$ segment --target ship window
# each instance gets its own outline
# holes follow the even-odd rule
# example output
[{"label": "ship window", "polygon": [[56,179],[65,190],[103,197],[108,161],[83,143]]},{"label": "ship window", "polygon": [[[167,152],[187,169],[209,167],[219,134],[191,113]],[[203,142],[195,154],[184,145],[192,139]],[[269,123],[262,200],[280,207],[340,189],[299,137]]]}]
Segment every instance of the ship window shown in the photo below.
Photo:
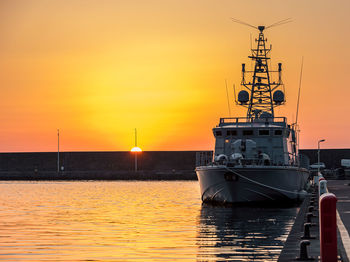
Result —
[{"label": "ship window", "polygon": [[275,130],[274,133],[274,135],[278,136],[282,135],[282,130]]},{"label": "ship window", "polygon": [[262,136],[269,136],[269,130],[259,130],[259,135]]},{"label": "ship window", "polygon": [[237,130],[228,130],[227,132],[227,136],[237,136]]},{"label": "ship window", "polygon": [[243,130],[243,136],[248,136],[253,135],[253,130]]},{"label": "ship window", "polygon": [[221,131],[217,131],[215,132],[216,136],[222,136],[222,132]]}]

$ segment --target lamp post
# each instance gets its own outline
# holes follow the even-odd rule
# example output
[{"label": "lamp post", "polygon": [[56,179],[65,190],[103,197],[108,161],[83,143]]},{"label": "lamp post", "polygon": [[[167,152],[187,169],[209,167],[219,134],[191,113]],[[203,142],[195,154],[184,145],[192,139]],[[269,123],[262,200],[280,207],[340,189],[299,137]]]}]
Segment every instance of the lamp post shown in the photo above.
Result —
[{"label": "lamp post", "polygon": [[318,141],[318,175],[320,172],[320,143],[325,141],[325,139],[322,139]]},{"label": "lamp post", "polygon": [[134,155],[134,161],[135,159],[134,166],[135,166],[134,169],[136,173],[138,170],[138,153],[141,153],[142,152],[141,147],[140,149],[137,145],[137,130],[135,127],[135,146],[131,149],[131,153],[135,154]]},{"label": "lamp post", "polygon": [[59,156],[59,129],[57,129],[57,173],[59,174],[60,169],[59,168],[60,165],[58,164],[60,163]]},{"label": "lamp post", "polygon": [[[137,172],[137,163],[138,165],[137,160],[137,150],[135,153],[135,172]],[[137,130],[135,127],[135,147],[137,147]]]}]

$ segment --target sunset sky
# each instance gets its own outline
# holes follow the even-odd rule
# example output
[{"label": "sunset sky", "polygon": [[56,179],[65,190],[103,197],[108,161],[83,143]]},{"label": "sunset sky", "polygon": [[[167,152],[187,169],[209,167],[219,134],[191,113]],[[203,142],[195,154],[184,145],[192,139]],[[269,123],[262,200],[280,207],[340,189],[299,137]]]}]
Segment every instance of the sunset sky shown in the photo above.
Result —
[{"label": "sunset sky", "polygon": [[[272,66],[282,61],[287,103],[276,111],[278,116],[287,116],[291,123],[295,116],[301,57],[304,56],[304,66],[299,120],[301,131],[300,148],[315,148],[319,139],[326,138],[323,148],[350,148],[350,91],[349,82],[350,68],[349,35],[350,15],[350,0],[318,1],[273,0],[269,1],[207,0],[131,0],[127,1],[109,0],[13,0],[0,2],[0,86],[1,90],[0,135],[0,152],[36,151],[55,151],[57,147],[57,127],[61,135],[61,151],[130,150],[134,145],[134,127],[138,130],[138,145],[144,150],[211,150],[214,144],[211,128],[216,125],[220,117],[228,116],[225,83],[227,78],[231,99],[233,100],[232,84],[239,86],[241,79],[241,63],[249,64],[250,35],[255,38],[258,32],[251,28],[231,22],[230,16],[255,25],[268,25],[283,19],[292,18],[294,22],[265,31],[266,36],[272,46]],[[245,109],[235,106],[231,103],[233,116],[245,116]]]}]

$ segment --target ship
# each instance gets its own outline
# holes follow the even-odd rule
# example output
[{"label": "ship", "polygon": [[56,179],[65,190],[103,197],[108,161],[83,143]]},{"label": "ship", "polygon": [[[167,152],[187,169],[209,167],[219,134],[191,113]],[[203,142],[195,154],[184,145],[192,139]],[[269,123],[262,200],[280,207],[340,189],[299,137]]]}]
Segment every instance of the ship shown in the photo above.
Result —
[{"label": "ship", "polygon": [[282,79],[282,63],[278,63],[276,69],[272,69],[270,56],[271,46],[267,47],[267,40],[264,34],[265,26],[258,26],[258,36],[255,40],[257,46],[251,49],[251,55],[247,57],[251,60],[253,68],[249,70],[242,63],[242,74],[241,89],[234,101],[248,110],[245,117],[228,117],[220,118],[218,125],[213,128],[213,134],[215,138],[215,148],[212,158],[208,163],[197,166],[195,170],[199,181],[202,202],[230,203],[293,202],[301,201],[307,193],[309,182],[309,172],[298,152],[298,123],[288,124],[286,117],[275,117],[275,108],[286,103],[285,89]]}]

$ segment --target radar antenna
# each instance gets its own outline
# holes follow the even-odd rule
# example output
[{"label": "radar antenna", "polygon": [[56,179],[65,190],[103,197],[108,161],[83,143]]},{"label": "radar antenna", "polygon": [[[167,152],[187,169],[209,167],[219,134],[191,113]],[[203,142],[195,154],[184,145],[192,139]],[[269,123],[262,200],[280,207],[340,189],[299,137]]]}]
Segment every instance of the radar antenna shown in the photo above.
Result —
[{"label": "radar antenna", "polygon": [[271,28],[277,26],[283,25],[294,21],[290,19],[292,18],[288,18],[283,20],[282,20],[274,23],[270,25],[265,27],[265,29]]},{"label": "radar antenna", "polygon": [[253,26],[253,25],[247,23],[232,17],[231,16],[231,20],[236,23],[237,23],[251,27],[255,29],[259,29],[258,28],[257,26]]},{"label": "radar antenna", "polygon": [[248,26],[249,27],[253,27],[251,28],[257,29],[262,32],[266,29],[267,29],[278,26],[283,25],[288,23],[293,22],[292,18],[289,18],[281,20],[277,22],[270,24],[272,25],[266,26],[255,26],[245,22],[232,17],[231,16],[231,20],[236,23]]}]

